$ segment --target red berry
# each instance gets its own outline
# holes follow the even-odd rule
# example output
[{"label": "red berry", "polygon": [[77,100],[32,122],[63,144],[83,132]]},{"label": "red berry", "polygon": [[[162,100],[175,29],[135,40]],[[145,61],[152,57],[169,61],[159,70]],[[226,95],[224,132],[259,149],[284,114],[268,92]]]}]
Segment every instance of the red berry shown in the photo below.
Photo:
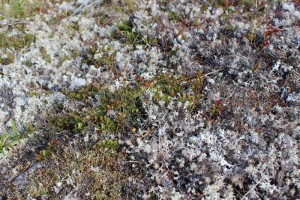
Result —
[{"label": "red berry", "polygon": [[279,28],[277,27],[276,26],[273,30],[274,34],[275,33],[279,32]]},{"label": "red berry", "polygon": [[217,100],[215,104],[217,105],[215,106],[220,106],[222,102],[222,100]]}]

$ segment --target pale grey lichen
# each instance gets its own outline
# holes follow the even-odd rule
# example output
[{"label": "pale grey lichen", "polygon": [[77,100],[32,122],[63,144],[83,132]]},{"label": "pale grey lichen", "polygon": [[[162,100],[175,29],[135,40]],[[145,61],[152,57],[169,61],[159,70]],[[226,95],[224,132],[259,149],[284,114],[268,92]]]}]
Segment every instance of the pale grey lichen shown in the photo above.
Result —
[{"label": "pale grey lichen", "polygon": [[[128,172],[122,191],[123,197],[142,199],[158,198],[163,199],[242,199],[277,198],[288,199],[299,198],[300,185],[299,174],[299,109],[300,101],[299,86],[300,61],[299,48],[299,8],[294,1],[271,2],[266,1],[259,7],[236,3],[237,5],[226,5],[204,1],[179,0],[163,1],[140,1],[137,6],[123,12],[124,6],[117,11],[112,8],[117,5],[118,1],[103,1],[103,7],[95,1],[57,1],[49,11],[37,14],[28,20],[25,26],[25,32],[35,36],[35,42],[18,53],[13,63],[0,66],[0,134],[11,129],[8,120],[12,118],[21,132],[29,123],[37,127],[34,133],[42,137],[53,134],[56,138],[67,141],[69,147],[86,146],[104,138],[115,139],[122,145],[120,149],[127,157],[121,163],[125,166]],[[107,88],[111,93],[116,92],[127,86],[131,88],[137,87],[137,80],[144,82],[141,89],[148,100],[141,103],[147,117],[138,129],[127,135],[99,134],[101,128],[90,125],[86,129],[83,136],[75,135],[73,140],[66,140],[70,136],[64,132],[54,133],[46,122],[47,117],[61,107],[61,113],[85,111],[89,108],[82,108],[83,103],[66,95],[66,91],[75,91],[94,84]],[[163,92],[153,88],[152,80],[162,74],[168,74],[172,77],[186,77],[194,79],[205,77],[203,87],[193,91],[189,87],[190,80],[183,80],[182,89],[192,95],[199,91],[199,104],[191,110],[189,101],[181,101],[179,95],[166,100],[153,101],[157,94],[163,97]],[[19,173],[14,163],[22,155],[34,155],[47,141],[42,141],[30,135],[27,140],[22,140],[19,145],[5,152],[0,160],[1,178],[8,180]],[[72,171],[68,176],[56,181],[51,189],[58,198],[70,198],[80,193],[85,198],[90,198],[92,194],[83,187],[78,187],[74,181],[82,176],[83,171]],[[37,168],[32,168],[30,172],[18,178],[14,186],[23,188],[30,183],[29,174]],[[101,95],[96,94],[94,100],[91,96],[87,100],[90,104],[99,106]],[[106,116],[115,121],[119,114],[113,109],[109,109]],[[127,34],[132,37],[138,37],[138,42],[128,42],[123,34]],[[92,165],[87,168],[94,173],[100,173],[99,166]],[[119,29],[122,22],[130,22],[125,32]],[[90,11],[81,9],[91,4]],[[0,187],[1,196],[4,188]],[[74,152],[77,156],[82,153]]]}]

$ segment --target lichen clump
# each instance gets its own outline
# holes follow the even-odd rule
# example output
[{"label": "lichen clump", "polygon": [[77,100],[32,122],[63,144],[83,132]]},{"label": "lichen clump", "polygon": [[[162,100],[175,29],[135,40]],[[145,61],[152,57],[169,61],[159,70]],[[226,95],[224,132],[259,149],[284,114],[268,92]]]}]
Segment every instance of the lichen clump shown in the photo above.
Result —
[{"label": "lichen clump", "polygon": [[299,151],[300,62],[299,47],[299,25],[300,13],[298,1],[256,1],[250,0],[232,1],[151,0],[147,1],[125,0],[111,0],[25,1],[12,0],[0,6],[0,47],[0,197],[4,199],[263,199],[298,199],[300,190]]}]

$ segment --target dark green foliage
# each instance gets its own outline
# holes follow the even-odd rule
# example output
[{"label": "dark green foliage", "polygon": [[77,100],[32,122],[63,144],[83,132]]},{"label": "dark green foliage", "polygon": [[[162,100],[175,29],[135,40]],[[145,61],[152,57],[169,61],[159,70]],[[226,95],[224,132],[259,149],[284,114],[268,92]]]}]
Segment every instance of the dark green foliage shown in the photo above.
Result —
[{"label": "dark green foliage", "polygon": [[[24,25],[19,24],[21,25],[17,25],[15,30],[19,33],[12,35],[9,34],[14,30],[10,28],[9,28],[5,31],[0,33],[0,47],[2,50],[2,55],[0,58],[0,63],[4,65],[7,65],[13,62],[15,57],[14,56],[14,52],[18,52],[25,48],[30,46],[31,44],[35,42],[35,36],[32,35],[24,32]],[[4,58],[3,55],[7,55]]]},{"label": "dark green foliage", "polygon": [[[84,133],[89,126],[93,126],[103,134],[110,133],[118,134],[116,133],[126,134],[134,132],[143,125],[147,120],[147,114],[146,105],[151,102],[158,105],[161,100],[167,104],[171,101],[175,101],[184,103],[188,103],[189,108],[192,110],[197,109],[201,103],[202,95],[202,90],[204,85],[205,79],[200,71],[193,76],[186,76],[182,75],[177,77],[165,74],[160,74],[151,81],[144,80],[142,77],[137,77],[134,85],[129,86],[125,86],[118,90],[112,92],[107,88],[97,83],[92,84],[76,91],[66,91],[64,92],[69,98],[83,103],[82,110],[78,110],[77,112],[61,112],[64,108],[58,105],[56,109],[59,114],[51,116],[49,119],[50,123],[59,131],[67,130],[73,133]],[[150,100],[149,93],[150,91],[153,95]],[[90,102],[97,102],[97,106]]]},{"label": "dark green foliage", "polygon": [[114,33],[113,37],[116,39],[118,39],[126,43],[133,45],[134,49],[136,45],[148,45],[146,46],[156,45],[158,41],[154,38],[148,35],[143,35],[137,31],[133,29],[134,27],[133,23],[129,20],[127,21],[123,21],[122,23],[118,23],[118,28],[116,32]]},{"label": "dark green foliage", "polygon": [[117,150],[119,147],[119,143],[115,140],[105,140],[107,141],[103,141],[99,142],[99,147],[102,148],[108,148],[113,150]]}]

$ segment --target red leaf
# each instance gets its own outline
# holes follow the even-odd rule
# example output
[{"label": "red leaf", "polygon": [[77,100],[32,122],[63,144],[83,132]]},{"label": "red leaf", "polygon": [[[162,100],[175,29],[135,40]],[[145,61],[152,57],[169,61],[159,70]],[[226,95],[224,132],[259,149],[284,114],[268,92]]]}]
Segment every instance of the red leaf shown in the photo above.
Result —
[{"label": "red leaf", "polygon": [[270,45],[270,41],[268,40],[265,41],[263,46],[265,47],[269,45]]}]

